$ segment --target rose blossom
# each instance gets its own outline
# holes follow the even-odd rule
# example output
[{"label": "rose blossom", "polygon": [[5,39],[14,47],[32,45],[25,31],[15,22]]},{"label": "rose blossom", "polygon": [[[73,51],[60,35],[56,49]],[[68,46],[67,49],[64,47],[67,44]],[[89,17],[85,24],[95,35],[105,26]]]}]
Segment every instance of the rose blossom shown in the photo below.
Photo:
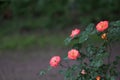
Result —
[{"label": "rose blossom", "polygon": [[98,76],[97,75],[96,80],[100,80],[101,78],[102,77]]},{"label": "rose blossom", "polygon": [[82,73],[83,75],[87,73],[86,72],[84,69],[81,71],[81,75]]},{"label": "rose blossom", "polygon": [[70,37],[73,38],[77,35],[80,34],[80,29],[79,29],[75,28],[77,29],[72,30]]},{"label": "rose blossom", "polygon": [[97,31],[102,32],[108,28],[108,21],[102,21],[100,22],[96,25],[96,27]]},{"label": "rose blossom", "polygon": [[102,39],[106,40],[107,38],[107,34],[105,33],[104,32],[101,36]]},{"label": "rose blossom", "polygon": [[57,67],[59,64],[61,60],[60,56],[54,56],[50,59],[50,63],[49,61],[51,67]]},{"label": "rose blossom", "polygon": [[68,58],[74,60],[76,60],[80,55],[79,51],[75,49],[71,49],[68,53]]}]

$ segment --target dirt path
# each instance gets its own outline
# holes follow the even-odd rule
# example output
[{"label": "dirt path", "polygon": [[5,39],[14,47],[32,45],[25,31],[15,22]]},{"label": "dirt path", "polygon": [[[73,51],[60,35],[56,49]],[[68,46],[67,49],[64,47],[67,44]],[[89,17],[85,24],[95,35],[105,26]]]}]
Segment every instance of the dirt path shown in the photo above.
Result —
[{"label": "dirt path", "polygon": [[[38,49],[34,48],[25,50],[18,50],[14,51],[10,50],[8,51],[0,52],[0,80],[45,80],[45,77],[42,77],[38,76],[38,74],[40,70],[48,67],[49,63],[49,59],[54,55],[62,55],[63,57],[63,54],[67,53],[67,49],[63,48],[50,47],[45,49],[37,48]],[[63,80],[63,77],[57,74],[57,69],[53,69],[55,70],[51,70],[51,71],[48,75],[48,77],[47,75],[48,80]],[[120,55],[120,44],[114,44],[112,49],[112,61],[114,57],[116,55]]]},{"label": "dirt path", "polygon": [[[45,79],[42,79],[46,77],[42,77],[38,76],[39,71],[42,69],[44,69],[48,67],[49,65],[49,59],[54,55],[63,55],[61,54],[65,53],[65,49],[63,48],[58,48],[52,47],[51,49],[51,47],[47,49],[37,49],[33,48],[35,49],[25,50],[9,51],[5,51],[1,54],[0,59],[0,80],[43,80]],[[55,71],[53,70],[52,69],[52,73],[48,75],[48,80],[57,80],[61,80],[61,78],[57,73],[56,68]],[[59,76],[59,79],[58,78]]]}]

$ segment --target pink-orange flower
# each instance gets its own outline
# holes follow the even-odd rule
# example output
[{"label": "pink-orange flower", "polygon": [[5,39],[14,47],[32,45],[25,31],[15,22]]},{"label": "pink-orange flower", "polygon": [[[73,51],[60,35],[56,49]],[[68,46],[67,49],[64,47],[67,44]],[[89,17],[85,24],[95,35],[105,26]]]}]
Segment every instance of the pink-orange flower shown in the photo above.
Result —
[{"label": "pink-orange flower", "polygon": [[101,80],[101,78],[102,77],[98,76],[97,75],[96,80]]},{"label": "pink-orange flower", "polygon": [[108,28],[108,21],[102,21],[100,22],[96,25],[96,27],[97,31],[102,32]]},{"label": "pink-orange flower", "polygon": [[60,56],[54,56],[50,59],[50,63],[49,61],[51,67],[57,67],[59,64],[61,60]]},{"label": "pink-orange flower", "polygon": [[75,28],[77,29],[72,30],[70,37],[73,38],[78,35],[80,34],[80,29],[79,29]]},{"label": "pink-orange flower", "polygon": [[68,58],[74,60],[76,60],[80,55],[79,51],[75,49],[71,49],[68,53]]}]

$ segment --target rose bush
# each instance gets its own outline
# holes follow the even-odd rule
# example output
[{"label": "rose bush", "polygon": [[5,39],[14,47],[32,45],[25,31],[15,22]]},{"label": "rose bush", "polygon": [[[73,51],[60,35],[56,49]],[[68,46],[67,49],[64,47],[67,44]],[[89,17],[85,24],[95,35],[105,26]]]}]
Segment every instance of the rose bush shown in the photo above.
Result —
[{"label": "rose bush", "polygon": [[[99,23],[95,25],[93,24],[88,25],[85,29],[84,31],[80,31],[80,29],[76,29],[72,30],[72,31],[69,37],[65,39],[65,44],[71,46],[71,50],[68,51],[68,55],[64,58],[61,60],[60,56],[54,56],[50,61],[50,67],[48,70],[42,71],[39,73],[42,75],[44,74],[51,69],[57,67],[58,65],[62,67],[64,69],[62,70],[58,71],[64,75],[64,80],[120,80],[118,77],[120,73],[118,69],[117,69],[119,61],[120,61],[120,56],[116,56],[115,59],[116,60],[111,60],[111,53],[112,43],[119,41],[120,41],[120,21],[108,22],[110,21],[100,21]],[[70,60],[68,59],[76,61],[76,63],[71,65],[68,61]],[[61,63],[66,60],[69,65],[65,65]]]}]

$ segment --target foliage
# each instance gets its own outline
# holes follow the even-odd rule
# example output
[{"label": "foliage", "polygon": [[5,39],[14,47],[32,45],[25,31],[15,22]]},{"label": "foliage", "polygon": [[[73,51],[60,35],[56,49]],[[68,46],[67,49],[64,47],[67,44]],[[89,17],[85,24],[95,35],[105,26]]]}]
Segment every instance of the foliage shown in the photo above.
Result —
[{"label": "foliage", "polygon": [[[44,20],[44,25],[39,25],[39,27],[43,26],[47,28],[51,29],[51,27],[56,28],[56,26],[60,28],[62,28],[70,25],[79,24],[86,24],[86,23],[99,21],[103,19],[111,20],[115,20],[120,18],[119,15],[120,11],[119,10],[120,4],[119,6],[120,1],[118,0],[98,0],[100,1],[92,0],[93,1],[87,0],[61,0],[57,1],[53,0],[19,0],[4,0],[0,1],[0,19],[19,18],[23,18],[24,21],[24,18],[35,17],[40,18],[40,23],[41,21],[43,22]],[[30,25],[29,27],[31,27]]]},{"label": "foliage", "polygon": [[[116,21],[112,22],[109,22],[108,28],[101,32],[97,31],[94,24],[89,24],[83,32],[82,30],[80,34],[76,34],[72,31],[72,34],[75,34],[73,39],[73,37],[68,37],[65,41],[66,44],[68,45],[75,41],[72,45],[72,49],[75,49],[79,51],[80,55],[80,56],[75,55],[77,51],[72,53],[72,56],[74,59],[75,62],[76,60],[76,63],[72,64],[73,65],[69,64],[69,60],[70,58],[68,57],[70,52],[68,52],[68,55],[67,57],[64,58],[63,59],[59,64],[58,62],[56,66],[60,65],[62,68],[59,72],[63,74],[64,76],[64,80],[98,80],[117,80],[117,78],[120,73],[118,69],[117,68],[120,60],[120,56],[116,56],[115,60],[111,60],[111,50],[112,46],[111,46],[113,42],[117,42],[120,38],[120,21]],[[47,73],[49,70],[45,70],[45,71],[40,72],[40,75]],[[63,62],[66,62],[67,65],[63,64]],[[96,41],[98,39],[97,43],[96,44],[95,39],[96,37]],[[103,33],[104,34],[107,34],[103,36],[105,37],[102,37]],[[101,23],[100,26],[99,24],[100,28],[101,28]],[[103,28],[104,28],[103,24],[102,27]],[[95,36],[95,38],[94,37],[92,36]],[[93,39],[94,41],[92,41]],[[105,62],[106,61],[108,62]],[[52,67],[51,68],[52,70]]]}]

